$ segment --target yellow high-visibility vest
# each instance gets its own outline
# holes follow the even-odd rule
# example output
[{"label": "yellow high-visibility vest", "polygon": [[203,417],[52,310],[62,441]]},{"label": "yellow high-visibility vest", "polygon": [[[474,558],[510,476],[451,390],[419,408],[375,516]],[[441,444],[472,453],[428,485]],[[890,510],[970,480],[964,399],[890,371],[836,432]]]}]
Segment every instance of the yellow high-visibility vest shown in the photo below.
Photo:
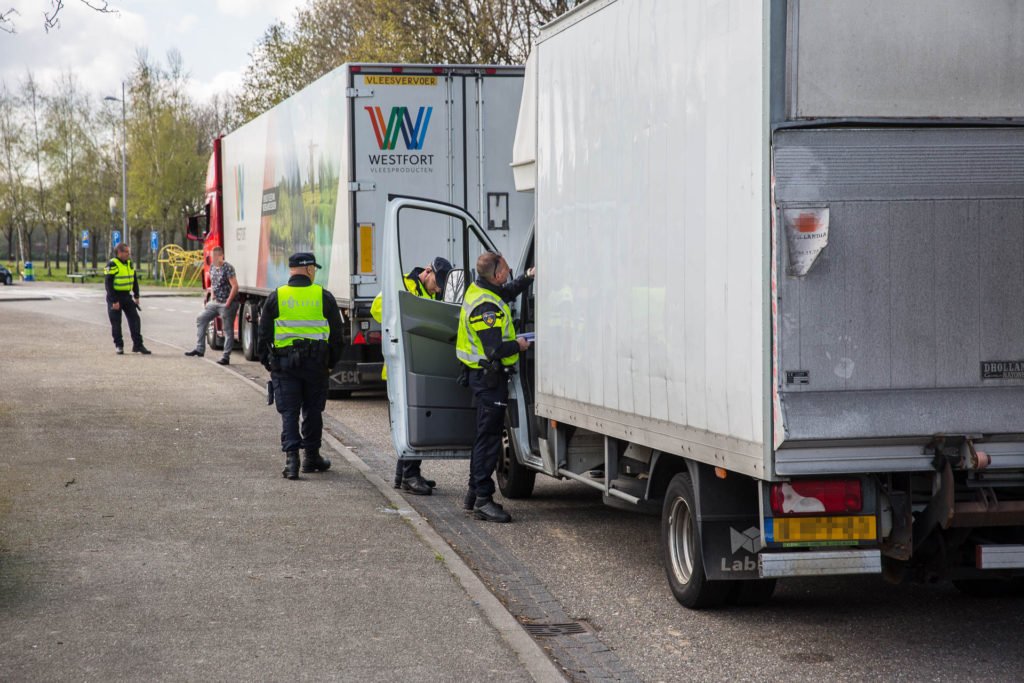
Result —
[{"label": "yellow high-visibility vest", "polygon": [[328,322],[323,313],[323,289],[318,285],[295,287],[286,285],[277,288],[278,316],[274,321],[274,348],[285,348],[293,345],[297,339],[328,342],[330,330]]},{"label": "yellow high-visibility vest", "polygon": [[[500,296],[473,283],[467,289],[461,310],[456,348],[456,357],[470,368],[479,369],[481,361],[487,360],[479,335],[480,331],[493,328],[497,325],[501,326],[503,342],[515,340],[516,336],[510,308]],[[499,311],[473,315],[474,309],[486,302],[490,302],[498,306]],[[518,353],[500,359],[504,366],[513,366],[518,361]]]}]

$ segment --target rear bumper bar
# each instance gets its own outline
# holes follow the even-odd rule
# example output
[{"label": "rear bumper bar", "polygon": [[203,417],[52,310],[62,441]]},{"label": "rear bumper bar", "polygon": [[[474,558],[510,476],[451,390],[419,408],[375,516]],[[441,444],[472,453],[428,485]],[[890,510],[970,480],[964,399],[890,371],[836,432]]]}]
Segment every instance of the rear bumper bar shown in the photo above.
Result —
[{"label": "rear bumper bar", "polygon": [[1015,569],[1024,568],[1024,545],[979,545],[976,550],[976,564],[979,569]]},{"label": "rear bumper bar", "polygon": [[878,549],[872,550],[841,550],[797,552],[761,553],[759,570],[761,578],[771,578],[857,574],[881,574],[881,554]]}]

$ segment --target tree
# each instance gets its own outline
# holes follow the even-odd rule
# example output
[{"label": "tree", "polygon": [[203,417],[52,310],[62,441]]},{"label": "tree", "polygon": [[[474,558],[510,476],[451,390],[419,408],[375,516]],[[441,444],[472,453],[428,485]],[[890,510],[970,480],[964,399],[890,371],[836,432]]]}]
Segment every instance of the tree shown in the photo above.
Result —
[{"label": "tree", "polygon": [[[14,238],[17,237],[17,260],[19,264],[25,260],[25,234],[26,208],[24,200],[24,164],[19,143],[23,134],[24,126],[17,118],[17,103],[4,81],[0,86],[0,182],[3,186],[6,225],[4,226],[8,242],[8,255],[10,259]],[[29,259],[31,259],[31,243],[29,249]]]},{"label": "tree", "polygon": [[579,0],[312,0],[297,12],[294,29],[280,22],[269,27],[251,54],[237,103],[244,121],[255,117],[344,62],[450,63],[481,63],[508,64],[523,63],[528,55],[539,26],[577,5]]},{"label": "tree", "polygon": [[[178,53],[173,51],[168,54],[168,64],[166,68],[149,60],[146,52],[140,52],[129,85],[131,108],[128,126],[129,164],[129,201],[144,223],[160,231],[163,244],[184,241],[185,216],[201,206],[203,199],[202,181],[210,151],[209,129],[204,127],[201,113],[185,92],[187,76]],[[141,251],[142,230],[137,231],[137,251]]]},{"label": "tree", "polygon": [[[59,16],[64,8],[64,0],[50,0],[50,11],[43,11],[43,27],[46,32],[54,28],[59,28],[61,24]],[[12,8],[0,13],[0,31],[11,33],[16,33],[15,17],[20,15],[17,9]],[[109,14],[117,14],[118,10],[110,6],[108,0],[78,0],[85,6],[100,13]]]}]

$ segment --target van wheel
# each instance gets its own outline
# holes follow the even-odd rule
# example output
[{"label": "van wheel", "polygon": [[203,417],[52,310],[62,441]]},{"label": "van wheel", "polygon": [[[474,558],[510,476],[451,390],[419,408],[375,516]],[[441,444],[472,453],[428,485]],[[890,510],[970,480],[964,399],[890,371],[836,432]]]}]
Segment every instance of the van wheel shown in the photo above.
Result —
[{"label": "van wheel", "polygon": [[675,475],[668,486],[662,510],[661,541],[667,578],[673,594],[679,603],[691,609],[711,608],[723,604],[729,596],[732,588],[729,582],[708,580],[705,574],[701,546],[700,531],[697,521],[695,496],[689,475],[684,472]]},{"label": "van wheel", "polygon": [[535,485],[536,471],[523,466],[517,460],[513,449],[509,441],[508,430],[504,430],[502,438],[502,450],[496,470],[498,487],[504,497],[510,499],[516,499],[529,498],[532,494]]},{"label": "van wheel", "polygon": [[257,348],[258,312],[257,308],[252,301],[247,300],[244,305],[240,325],[240,331],[241,343],[243,354],[246,360],[251,361],[257,360]]}]

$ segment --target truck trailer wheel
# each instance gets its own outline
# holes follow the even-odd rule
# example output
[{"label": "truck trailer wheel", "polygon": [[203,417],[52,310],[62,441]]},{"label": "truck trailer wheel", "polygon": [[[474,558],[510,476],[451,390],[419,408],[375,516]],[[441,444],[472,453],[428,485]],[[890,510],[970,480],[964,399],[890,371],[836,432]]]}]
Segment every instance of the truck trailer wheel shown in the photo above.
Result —
[{"label": "truck trailer wheel", "polygon": [[242,316],[240,320],[240,331],[241,343],[243,354],[246,360],[251,361],[257,360],[257,342],[256,338],[258,327],[258,317],[259,311],[252,301],[247,300],[244,306]]},{"label": "truck trailer wheel", "polygon": [[696,502],[689,474],[684,472],[675,475],[667,488],[662,513],[661,538],[666,572],[671,589],[678,602],[692,610],[719,606],[729,598],[732,587],[729,582],[709,581],[705,574],[701,546],[700,532],[696,516]]},{"label": "truck trailer wheel", "polygon": [[504,497],[510,499],[519,499],[531,497],[535,485],[536,471],[526,468],[518,462],[509,440],[507,429],[503,434],[501,455],[496,470],[498,487]]},{"label": "truck trailer wheel", "polygon": [[207,346],[213,350],[222,350],[224,345],[224,340],[223,336],[217,334],[216,325],[216,320],[212,320],[207,326],[206,335]]}]

